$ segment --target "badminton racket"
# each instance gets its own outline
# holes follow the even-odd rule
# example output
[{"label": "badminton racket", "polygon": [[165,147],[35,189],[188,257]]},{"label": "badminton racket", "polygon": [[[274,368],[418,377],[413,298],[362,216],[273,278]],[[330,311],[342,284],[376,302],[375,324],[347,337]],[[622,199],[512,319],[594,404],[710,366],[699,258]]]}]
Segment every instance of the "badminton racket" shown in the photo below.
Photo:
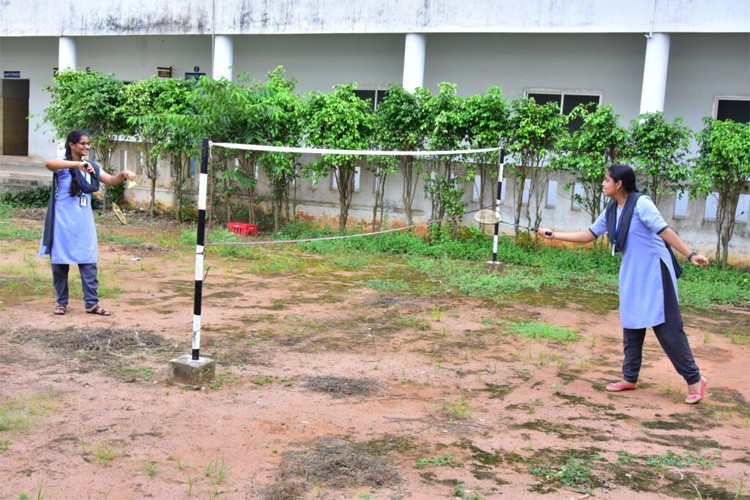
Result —
[{"label": "badminton racket", "polygon": [[[482,209],[475,212],[473,218],[477,223],[485,225],[493,225],[501,223],[527,230],[533,232],[537,232],[539,228],[535,228],[504,221],[500,211],[492,209]],[[549,236],[553,233],[548,230],[545,234]]]},{"label": "badminton racket", "polygon": [[110,203],[113,211],[117,218],[121,223],[123,225],[127,225],[127,220],[124,214],[117,203],[113,201],[112,197],[110,197],[109,193],[105,189],[104,193],[107,199]]},{"label": "badminton racket", "polygon": [[[106,197],[110,202],[112,206],[113,211],[118,219],[123,225],[127,225],[127,221],[121,209],[117,204],[109,195],[107,190],[105,188],[104,193]],[[82,162],[89,163],[88,156],[81,156]],[[132,181],[129,181],[127,187],[131,187],[136,184]]]}]

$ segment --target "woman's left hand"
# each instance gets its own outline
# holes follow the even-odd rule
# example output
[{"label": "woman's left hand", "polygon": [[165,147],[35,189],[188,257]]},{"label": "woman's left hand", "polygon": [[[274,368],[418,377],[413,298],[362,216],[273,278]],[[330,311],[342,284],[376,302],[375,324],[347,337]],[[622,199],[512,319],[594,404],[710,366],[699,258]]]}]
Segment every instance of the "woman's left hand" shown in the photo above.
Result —
[{"label": "woman's left hand", "polygon": [[123,170],[122,173],[125,179],[128,180],[134,180],[135,178],[135,173],[131,171],[127,170]]},{"label": "woman's left hand", "polygon": [[705,256],[701,254],[695,254],[690,260],[690,262],[694,265],[700,267],[708,268],[709,264],[708,258]]}]

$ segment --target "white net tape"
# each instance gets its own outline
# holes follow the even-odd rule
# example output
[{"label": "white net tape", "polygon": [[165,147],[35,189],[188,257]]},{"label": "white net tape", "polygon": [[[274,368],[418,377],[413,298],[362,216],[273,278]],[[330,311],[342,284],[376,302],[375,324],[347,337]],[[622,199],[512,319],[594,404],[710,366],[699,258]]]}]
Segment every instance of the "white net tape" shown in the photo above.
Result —
[{"label": "white net tape", "polygon": [[363,156],[431,156],[473,154],[478,154],[499,151],[500,147],[476,149],[456,150],[428,151],[392,151],[370,150],[352,150],[298,147],[259,145],[228,143],[219,143],[209,142],[210,147],[218,147],[230,149],[238,149],[254,151],[287,153],[302,154],[329,154]]}]

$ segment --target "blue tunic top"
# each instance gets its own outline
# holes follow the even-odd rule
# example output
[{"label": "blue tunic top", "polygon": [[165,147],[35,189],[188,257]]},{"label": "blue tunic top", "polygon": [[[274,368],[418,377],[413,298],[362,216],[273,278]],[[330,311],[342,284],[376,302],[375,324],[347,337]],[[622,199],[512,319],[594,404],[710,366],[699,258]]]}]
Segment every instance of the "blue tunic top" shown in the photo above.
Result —
[{"label": "blue tunic top", "polygon": [[[661,262],[665,265],[669,271],[675,292],[677,293],[676,277],[671,256],[663,240],[659,235],[668,225],[651,199],[642,195],[637,201],[628,233],[627,244],[622,256],[619,278],[620,317],[622,327],[632,329],[652,327],[665,322],[664,295],[661,274]],[[604,211],[589,229],[597,237],[607,231]],[[610,235],[610,240],[614,239],[614,235]]]},{"label": "blue tunic top", "polygon": [[[73,197],[69,196],[69,189],[73,178],[68,168],[54,171],[57,178],[57,191],[55,201],[55,211],[53,244],[51,250],[42,244],[40,251],[40,256],[49,253],[52,264],[87,264],[96,263],[98,259],[98,245],[95,225],[91,203],[92,199],[91,194],[83,194]],[[80,200],[85,198],[85,204]]]}]

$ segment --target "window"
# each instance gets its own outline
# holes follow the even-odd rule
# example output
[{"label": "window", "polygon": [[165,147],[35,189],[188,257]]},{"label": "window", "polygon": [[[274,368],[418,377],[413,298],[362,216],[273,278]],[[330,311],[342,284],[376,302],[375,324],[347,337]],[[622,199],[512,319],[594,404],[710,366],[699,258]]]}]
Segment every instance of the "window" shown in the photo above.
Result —
[{"label": "window", "polygon": [[704,219],[706,221],[715,221],[717,217],[718,207],[718,193],[709,193],[705,200]]},{"label": "window", "polygon": [[732,120],[741,123],[746,123],[750,122],[750,98],[726,98],[718,97],[716,104],[716,111],[715,115],[717,120]]},{"label": "window", "polygon": [[546,204],[545,207],[548,208],[556,208],[557,191],[558,183],[554,180],[550,180],[548,183]]},{"label": "window", "polygon": [[476,174],[474,178],[473,188],[472,193],[472,201],[475,202],[480,200],[481,198],[480,189],[481,191],[481,175],[477,174]]},{"label": "window", "polygon": [[[354,192],[359,192],[360,188],[360,178],[361,168],[358,166],[355,167],[354,182]],[[337,175],[331,175],[331,189],[335,191],[338,187]]]},{"label": "window", "polygon": [[531,179],[524,179],[524,184],[522,196],[522,205],[528,205],[532,182]]},{"label": "window", "polygon": [[750,195],[746,194],[741,194],[739,198],[737,207],[735,215],[735,221],[739,223],[748,223],[748,212],[750,209]]},{"label": "window", "polygon": [[128,168],[127,160],[128,156],[128,151],[124,149],[119,151],[120,155],[119,153],[120,161],[120,169],[123,170]]},{"label": "window", "polygon": [[[567,115],[577,106],[581,104],[592,104],[599,105],[601,96],[594,94],[586,94],[555,92],[545,92],[527,91],[527,97],[534,98],[535,102],[542,105],[551,102],[556,102],[560,107],[561,113]],[[575,119],[568,124],[568,127],[571,132],[579,130],[583,123],[581,119]]]},{"label": "window", "polygon": [[585,191],[582,184],[576,182],[573,189],[573,196],[570,197],[572,202],[571,206],[571,210],[578,211],[582,209],[581,205],[576,201],[576,195],[580,196],[581,198],[585,198]]},{"label": "window", "polygon": [[144,157],[144,153],[142,151],[138,151],[136,155],[135,162],[135,168],[134,170],[136,174],[143,174]]},{"label": "window", "polygon": [[[472,191],[472,201],[475,202],[481,201],[480,191],[481,179],[481,175],[475,175],[473,188]],[[507,182],[506,183],[507,179],[503,179],[501,186],[500,201],[502,202],[505,198],[505,194]],[[497,188],[496,184],[494,184],[491,191],[492,193],[490,201],[491,201],[493,207],[496,201],[497,192]]]},{"label": "window", "polygon": [[383,100],[387,94],[387,90],[378,89],[374,90],[356,89],[355,88],[354,92],[357,96],[364,100],[366,100],[370,102],[373,112],[377,107]]},{"label": "window", "polygon": [[683,219],[687,217],[688,209],[688,192],[681,191],[676,194],[675,200],[675,204],[673,214],[673,219]]}]

